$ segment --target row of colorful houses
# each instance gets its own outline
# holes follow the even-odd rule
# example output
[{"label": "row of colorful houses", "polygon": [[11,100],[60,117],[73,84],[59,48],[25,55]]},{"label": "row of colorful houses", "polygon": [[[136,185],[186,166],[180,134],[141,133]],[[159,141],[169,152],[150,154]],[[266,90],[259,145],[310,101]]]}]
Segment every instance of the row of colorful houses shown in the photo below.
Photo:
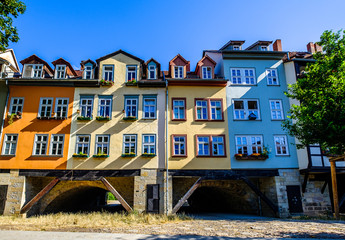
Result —
[{"label": "row of colorful houses", "polygon": [[[0,181],[0,214],[41,214],[66,210],[86,210],[106,204],[104,198],[109,191],[116,195],[125,209],[158,213],[174,213],[187,205],[198,211],[212,210],[263,215],[288,216],[292,214],[321,214],[332,210],[329,183],[329,163],[318,146],[311,146],[307,149],[297,150],[296,140],[282,129],[282,121],[287,118],[292,101],[285,96],[288,84],[295,83],[307,64],[313,62],[312,53],[321,50],[317,44],[308,43],[308,52],[286,52],[282,50],[281,41],[258,41],[243,50],[246,41],[230,41],[218,50],[204,50],[193,72],[188,61],[179,54],[170,61],[168,71],[163,71],[159,62],[152,58],[146,61],[120,50],[94,60],[81,61],[81,70],[73,69],[72,65],[62,58],[53,61],[52,66],[35,54],[21,61],[22,67],[20,71],[12,49],[0,54],[1,84],[1,110],[4,115],[1,130]],[[341,174],[345,166],[338,163],[340,185],[344,180]]]}]

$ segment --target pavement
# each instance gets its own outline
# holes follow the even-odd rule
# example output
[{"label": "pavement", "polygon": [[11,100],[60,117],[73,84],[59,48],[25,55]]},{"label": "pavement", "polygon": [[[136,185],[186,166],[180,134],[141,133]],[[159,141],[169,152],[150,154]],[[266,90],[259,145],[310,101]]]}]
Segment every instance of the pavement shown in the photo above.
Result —
[{"label": "pavement", "polygon": [[[237,239],[239,238],[220,237],[204,236],[182,235],[154,235],[134,234],[100,233],[71,232],[56,232],[34,231],[0,231],[0,240],[17,240],[21,239],[28,240],[83,240],[142,240],[165,239],[179,239],[202,240],[224,240]],[[270,240],[283,239],[281,238],[246,238],[253,240],[260,240],[264,239],[266,240]],[[314,238],[297,238],[300,240],[304,239],[307,240],[316,239]],[[285,239],[294,239],[292,238],[283,238]]]}]

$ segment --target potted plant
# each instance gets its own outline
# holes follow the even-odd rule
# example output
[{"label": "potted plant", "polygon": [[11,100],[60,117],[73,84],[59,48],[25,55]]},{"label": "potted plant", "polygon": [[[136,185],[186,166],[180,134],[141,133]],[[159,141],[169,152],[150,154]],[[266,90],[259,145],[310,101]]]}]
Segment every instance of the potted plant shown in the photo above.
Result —
[{"label": "potted plant", "polygon": [[123,120],[126,121],[136,121],[137,119],[137,117],[135,116],[126,116],[128,117],[123,117]]},{"label": "potted plant", "polygon": [[154,157],[157,155],[154,153],[146,153],[146,152],[142,154],[142,157]]},{"label": "potted plant", "polygon": [[113,81],[109,80],[105,80],[104,79],[100,80],[100,85],[103,86],[113,86],[114,82],[113,84]]},{"label": "potted plant", "polygon": [[137,84],[137,82],[135,78],[131,78],[133,79],[129,79],[126,83],[127,86],[136,86]]},{"label": "potted plant", "polygon": [[77,120],[82,121],[88,121],[92,120],[92,115],[90,116],[79,116],[78,115]]},{"label": "potted plant", "polygon": [[101,121],[109,121],[110,119],[110,117],[108,116],[103,117],[105,116],[98,116],[97,115],[96,120]]},{"label": "potted plant", "polygon": [[125,157],[134,157],[137,155],[133,152],[129,152],[131,153],[124,153],[120,156]]},{"label": "potted plant", "polygon": [[87,158],[88,156],[88,154],[81,152],[77,153],[74,153],[72,156],[72,157],[77,158]]},{"label": "potted plant", "polygon": [[110,156],[102,151],[100,151],[96,154],[92,156],[95,158],[106,158]]}]

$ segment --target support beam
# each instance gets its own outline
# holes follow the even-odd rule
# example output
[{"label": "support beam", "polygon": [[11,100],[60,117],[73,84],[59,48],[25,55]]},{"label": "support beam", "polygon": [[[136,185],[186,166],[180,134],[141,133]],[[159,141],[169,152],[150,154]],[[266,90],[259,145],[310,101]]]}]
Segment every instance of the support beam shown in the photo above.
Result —
[{"label": "support beam", "polygon": [[272,209],[276,216],[278,216],[278,207],[269,199],[258,189],[254,183],[253,183],[247,178],[243,176],[242,175],[241,180],[244,181],[259,197]]},{"label": "support beam", "polygon": [[321,189],[321,193],[323,194],[328,184],[328,182],[326,179]]},{"label": "support beam", "polygon": [[34,204],[36,203],[50,191],[60,180],[57,178],[55,178],[45,187],[31,200],[25,205],[24,205],[20,211],[20,214],[23,214],[29,211]]},{"label": "support beam", "polygon": [[340,217],[339,210],[338,194],[337,187],[336,170],[336,162],[330,160],[331,172],[333,196],[334,208],[334,216],[338,221]]},{"label": "support beam", "polygon": [[100,179],[102,182],[111,193],[118,199],[121,204],[127,211],[128,212],[134,211],[133,210],[130,206],[125,200],[116,190],[104,177],[100,177],[102,178]]},{"label": "support beam", "polygon": [[309,175],[308,171],[306,174],[305,172],[303,184],[302,185],[302,192],[305,193],[308,180],[309,176]]},{"label": "support beam", "polygon": [[175,206],[172,211],[172,214],[178,213],[177,212],[188,199],[200,185],[202,181],[202,178],[200,177],[187,192],[178,202]]}]

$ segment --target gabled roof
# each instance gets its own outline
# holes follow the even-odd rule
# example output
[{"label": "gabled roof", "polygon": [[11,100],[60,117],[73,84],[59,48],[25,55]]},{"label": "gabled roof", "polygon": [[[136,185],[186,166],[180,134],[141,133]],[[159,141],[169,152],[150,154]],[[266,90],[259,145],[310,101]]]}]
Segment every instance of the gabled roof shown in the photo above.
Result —
[{"label": "gabled roof", "polygon": [[60,64],[68,66],[71,71],[75,77],[76,75],[77,77],[77,74],[74,69],[69,62],[63,59],[64,58],[60,58],[56,60],[51,63],[55,66]]},{"label": "gabled roof", "polygon": [[245,49],[246,50],[250,50],[256,46],[259,45],[264,45],[268,46],[268,45],[272,44],[272,41],[268,41],[260,40],[256,42]]},{"label": "gabled roof", "polygon": [[3,52],[0,52],[0,57],[3,53],[4,55],[8,52],[10,52],[12,57],[13,62],[14,64],[11,63],[10,59],[7,59],[6,56],[2,57],[1,57],[0,58],[8,62],[10,68],[15,72],[19,72],[19,68],[17,60],[14,53],[13,49],[7,49]]},{"label": "gabled roof", "polygon": [[157,66],[158,64],[160,67],[160,63],[153,58],[152,58],[148,60],[148,62],[147,60],[145,64],[148,65],[148,63],[153,62],[155,62]]},{"label": "gabled roof", "polygon": [[221,48],[218,50],[223,50],[227,48],[228,46],[233,45],[239,45],[239,46],[243,45],[244,42],[245,44],[245,40],[231,40],[228,42]]},{"label": "gabled roof", "polygon": [[179,58],[187,64],[191,63],[189,62],[191,61],[188,61],[185,59],[179,54],[177,54],[173,59],[169,61],[169,64],[175,60],[175,59]]},{"label": "gabled roof", "polygon": [[119,54],[123,54],[142,63],[144,63],[144,60],[141,59],[124,51],[120,49],[120,50],[117,51],[110,54],[104,56],[96,60],[97,64],[98,63],[101,61],[109,58]]},{"label": "gabled roof", "polygon": [[201,60],[199,60],[196,66],[195,73],[197,73],[199,68],[199,63],[205,61],[203,60],[207,59],[213,63],[215,66],[217,64],[213,59],[206,54]]},{"label": "gabled roof", "polygon": [[54,72],[52,68],[51,68],[49,64],[37,56],[37,55],[34,54],[29,57],[20,61],[20,62],[22,65],[26,64],[31,61],[33,60],[37,60],[35,61],[40,62],[46,66],[51,73],[52,75]]},{"label": "gabled roof", "polygon": [[93,66],[94,68],[96,65],[96,63],[90,59],[86,59],[88,60],[81,61],[80,65],[83,66],[88,63],[91,63]]}]

